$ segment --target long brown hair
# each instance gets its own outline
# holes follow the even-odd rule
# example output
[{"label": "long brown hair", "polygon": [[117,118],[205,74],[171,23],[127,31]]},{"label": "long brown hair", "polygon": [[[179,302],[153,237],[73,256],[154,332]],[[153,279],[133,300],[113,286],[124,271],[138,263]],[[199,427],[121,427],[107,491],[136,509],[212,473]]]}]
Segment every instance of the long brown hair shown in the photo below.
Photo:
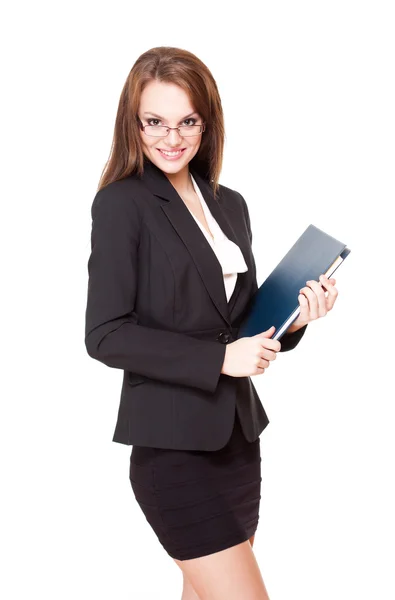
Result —
[{"label": "long brown hair", "polygon": [[151,80],[176,84],[186,91],[195,109],[201,116],[206,125],[198,152],[189,163],[211,184],[215,196],[218,190],[218,181],[222,166],[225,135],[223,111],[220,97],[215,80],[206,65],[192,53],[184,49],[160,46],[150,49],[141,55],[134,64],[126,80],[119,100],[110,155],[103,170],[99,183],[98,191],[110,183],[136,173],[141,177],[144,170],[144,157],[138,120],[138,112],[142,91]]}]

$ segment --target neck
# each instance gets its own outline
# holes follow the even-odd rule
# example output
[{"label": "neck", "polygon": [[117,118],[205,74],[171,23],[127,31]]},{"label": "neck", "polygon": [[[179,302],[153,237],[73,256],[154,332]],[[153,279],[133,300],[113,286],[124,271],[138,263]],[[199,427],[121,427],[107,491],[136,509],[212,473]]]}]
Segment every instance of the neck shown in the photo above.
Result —
[{"label": "neck", "polygon": [[182,170],[177,173],[165,173],[170,182],[180,195],[187,195],[195,191],[190,176],[188,165],[186,165]]}]

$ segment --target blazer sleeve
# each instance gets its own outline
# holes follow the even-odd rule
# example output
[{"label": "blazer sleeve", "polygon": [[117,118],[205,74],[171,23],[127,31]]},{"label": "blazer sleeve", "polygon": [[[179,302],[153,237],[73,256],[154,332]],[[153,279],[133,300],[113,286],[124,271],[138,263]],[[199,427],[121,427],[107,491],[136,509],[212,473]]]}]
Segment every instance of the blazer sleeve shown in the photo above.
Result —
[{"label": "blazer sleeve", "polygon": [[134,201],[121,185],[117,187],[116,182],[111,191],[106,187],[97,192],[92,204],[91,252],[88,262],[88,283],[85,319],[85,344],[88,355],[110,367],[122,369],[165,382],[191,386],[213,393],[217,386],[225,356],[226,345],[213,341],[202,340],[180,333],[138,325],[135,310],[139,239],[141,216]]},{"label": "blazer sleeve", "polygon": [[[280,352],[285,352],[294,349],[298,344],[304,335],[308,325],[306,323],[303,327],[296,331],[291,333],[286,333],[281,337],[280,341],[281,347]],[[252,246],[252,234],[251,225],[247,203],[241,194],[239,193],[241,198],[246,222],[250,241]],[[258,286],[256,276],[256,267],[254,258],[253,256],[254,279],[253,294],[258,290]]]}]

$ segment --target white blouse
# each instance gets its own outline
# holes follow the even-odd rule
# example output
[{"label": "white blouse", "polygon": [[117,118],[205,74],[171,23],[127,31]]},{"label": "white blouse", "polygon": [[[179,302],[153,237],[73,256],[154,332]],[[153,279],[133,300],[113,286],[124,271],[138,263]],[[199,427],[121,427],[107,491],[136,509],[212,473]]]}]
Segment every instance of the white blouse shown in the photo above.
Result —
[{"label": "white blouse", "polygon": [[228,302],[233,292],[237,278],[237,273],[247,271],[248,267],[239,246],[232,241],[228,239],[212,215],[194,178],[190,175],[195,190],[200,200],[209,228],[215,238],[213,240],[204,227],[191,211],[190,212],[206,237],[216,255],[218,260],[222,268],[226,295]]}]

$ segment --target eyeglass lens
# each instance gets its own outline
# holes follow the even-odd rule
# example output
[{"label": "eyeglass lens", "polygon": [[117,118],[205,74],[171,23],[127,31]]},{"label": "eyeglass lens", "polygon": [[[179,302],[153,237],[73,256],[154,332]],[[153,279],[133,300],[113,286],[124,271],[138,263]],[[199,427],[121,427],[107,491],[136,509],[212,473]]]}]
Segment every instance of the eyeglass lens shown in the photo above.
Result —
[{"label": "eyeglass lens", "polygon": [[[166,136],[168,132],[168,128],[165,126],[148,125],[144,127],[144,129],[146,134],[151,136],[158,137],[162,137]],[[202,125],[191,125],[189,126],[180,126],[179,129],[180,135],[184,137],[197,135],[201,133]]]}]

